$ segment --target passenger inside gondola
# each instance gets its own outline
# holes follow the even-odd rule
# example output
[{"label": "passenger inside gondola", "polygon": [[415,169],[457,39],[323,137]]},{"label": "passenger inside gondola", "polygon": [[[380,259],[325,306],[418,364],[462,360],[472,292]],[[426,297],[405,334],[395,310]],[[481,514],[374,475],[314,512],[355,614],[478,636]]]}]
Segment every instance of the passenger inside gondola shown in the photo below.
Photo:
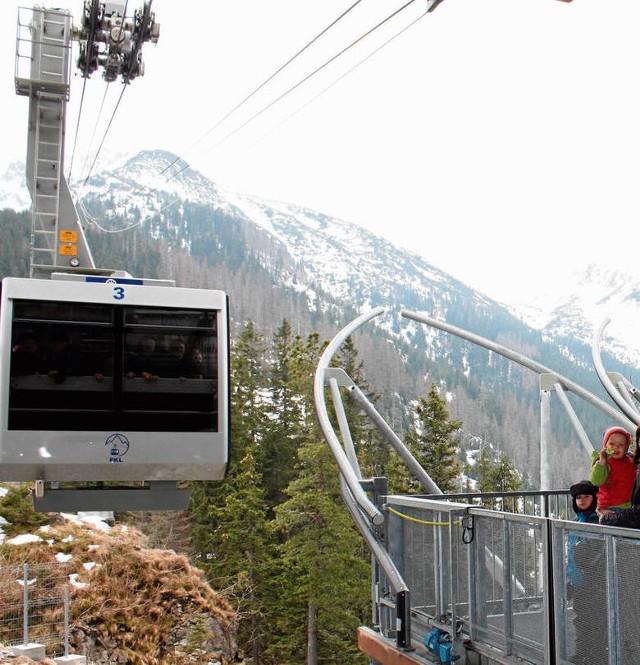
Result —
[{"label": "passenger inside gondola", "polygon": [[161,364],[159,355],[156,352],[156,342],[154,338],[150,336],[145,336],[140,340],[137,355],[130,358],[125,369],[125,374],[127,378],[141,377],[146,381],[157,381],[159,377]]},{"label": "passenger inside gondola", "polygon": [[186,378],[197,379],[203,379],[205,375],[205,365],[202,353],[199,347],[193,346],[190,350],[188,359],[186,365],[186,370],[185,374]]},{"label": "passenger inside gondola", "polygon": [[69,337],[66,333],[58,331],[53,334],[50,342],[44,353],[44,364],[46,373],[55,383],[59,384],[64,382],[67,376],[78,374],[78,356],[76,348],[71,343]]},{"label": "passenger inside gondola", "polygon": [[34,334],[25,334],[21,341],[13,348],[11,360],[11,376],[21,376],[44,373],[44,366],[41,348]]},{"label": "passenger inside gondola", "polygon": [[185,379],[187,371],[186,344],[182,338],[177,337],[171,340],[168,353],[164,360],[162,370],[162,376],[169,378],[176,378]]}]

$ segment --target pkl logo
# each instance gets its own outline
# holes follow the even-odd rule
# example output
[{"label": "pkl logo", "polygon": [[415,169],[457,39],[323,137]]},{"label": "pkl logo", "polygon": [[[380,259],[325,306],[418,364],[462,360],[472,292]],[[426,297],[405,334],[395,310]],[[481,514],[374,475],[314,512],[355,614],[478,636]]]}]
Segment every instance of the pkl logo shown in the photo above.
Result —
[{"label": "pkl logo", "polygon": [[115,433],[106,438],[105,445],[109,447],[109,463],[123,463],[123,458],[127,453],[130,447],[130,443],[128,439],[124,434],[119,433]]}]

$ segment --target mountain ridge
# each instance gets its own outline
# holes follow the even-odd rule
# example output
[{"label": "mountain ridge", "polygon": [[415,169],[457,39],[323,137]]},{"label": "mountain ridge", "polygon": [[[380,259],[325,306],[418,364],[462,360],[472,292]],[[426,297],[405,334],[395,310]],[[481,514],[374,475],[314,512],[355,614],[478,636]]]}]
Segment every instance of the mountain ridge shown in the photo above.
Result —
[{"label": "mountain ridge", "polygon": [[[505,302],[497,300],[430,263],[418,253],[399,248],[392,242],[353,223],[323,214],[300,205],[266,199],[234,191],[211,181],[174,154],[161,150],[146,150],[128,158],[122,163],[94,176],[75,192],[80,199],[88,194],[92,196],[114,196],[114,202],[118,202],[117,190],[131,204],[131,191],[142,199],[145,191],[162,191],[178,200],[217,206],[244,215],[281,242],[290,237],[291,229],[284,228],[287,219],[296,218],[301,232],[298,238],[304,245],[294,249],[293,256],[301,263],[313,262],[317,272],[325,276],[324,287],[335,288],[340,280],[331,281],[311,246],[313,234],[323,234],[325,243],[348,246],[354,255],[348,273],[353,276],[357,271],[360,258],[382,250],[389,256],[410,265],[419,272],[426,272],[430,280],[454,281],[474,291],[478,297],[487,299],[505,308],[528,326],[540,330],[547,339],[566,332],[568,320],[574,335],[578,330],[580,341],[591,345],[594,328],[610,315],[615,320],[614,312],[623,320],[609,329],[616,337],[607,342],[604,347],[624,361],[640,368],[640,351],[634,335],[625,333],[634,327],[626,322],[635,314],[634,307],[638,299],[632,295],[640,292],[640,283],[624,270],[615,270],[593,263],[587,264],[584,270],[572,273],[570,280],[562,284],[552,293],[540,294],[529,302]],[[0,180],[0,195],[5,207],[17,210],[28,208],[30,201],[24,178],[24,166],[19,162],[13,162]],[[146,204],[141,200],[135,204],[140,208]],[[387,285],[391,277],[382,274]],[[360,239],[357,245],[350,244]]]},{"label": "mountain ridge", "polygon": [[[633,289],[621,276],[611,275],[605,284],[595,268],[580,295],[556,302],[539,329],[527,324],[527,313],[491,299],[423,259],[360,227],[301,206],[231,192],[193,171],[174,155],[163,151],[142,151],[120,167],[97,174],[79,191],[79,209],[99,258],[134,266],[137,276],[174,278],[183,285],[224,286],[230,295],[236,326],[249,319],[257,320],[265,334],[272,334],[280,319],[287,317],[302,334],[313,330],[330,337],[359,314],[383,306],[386,314],[373,320],[373,330],[359,331],[357,343],[366,361],[368,379],[383,396],[383,411],[394,413],[396,398],[407,409],[417,394],[425,394],[431,382],[442,386],[449,398],[452,416],[465,422],[465,438],[493,441],[510,455],[520,469],[538,467],[537,445],[539,386],[528,373],[491,353],[400,316],[401,309],[424,313],[524,353],[596,392],[603,392],[593,373],[590,348],[594,324],[581,316],[586,302],[591,302],[597,286],[600,309],[624,303],[626,315],[633,315]],[[620,355],[610,359],[614,369],[629,377],[639,366],[638,358],[621,342],[607,336],[602,355],[612,349]],[[567,441],[560,453],[569,469],[577,448],[576,435],[565,430],[558,439]],[[588,423],[589,431],[602,431],[603,422],[596,415]],[[125,244],[115,242],[129,228]],[[401,419],[400,429],[409,424]]]},{"label": "mountain ridge", "polygon": [[[365,258],[366,269],[373,271],[396,262],[404,270],[413,272],[416,287],[422,278],[447,284],[453,283],[473,291],[477,298],[485,299],[503,307],[527,325],[540,330],[547,341],[566,334],[570,329],[582,343],[591,346],[595,329],[610,315],[613,320],[602,347],[624,362],[640,368],[640,349],[633,333],[634,305],[637,301],[632,294],[640,291],[640,283],[634,280],[628,272],[591,263],[582,271],[572,273],[570,280],[560,285],[554,292],[529,303],[505,303],[494,299],[432,264],[419,254],[399,247],[388,240],[357,225],[295,204],[270,200],[230,190],[211,181],[186,165],[179,157],[164,151],[144,151],[127,161],[124,168],[129,175],[151,187],[160,188],[183,199],[225,207],[232,211],[238,211],[281,242],[287,241],[292,256],[302,265],[312,265],[314,274],[322,276],[321,285],[342,298],[347,294],[332,291],[344,287],[344,277],[355,278]],[[338,264],[327,255],[323,263],[314,248],[317,237],[322,236],[326,247],[341,247],[343,260]],[[382,281],[381,290],[390,290],[394,275],[388,269],[376,276]],[[341,266],[347,274],[332,276],[326,265]],[[360,311],[370,303],[359,279],[361,300]],[[295,243],[291,242],[291,218],[296,220],[298,232]],[[149,177],[152,163],[157,168],[158,162],[164,163],[159,176]],[[376,260],[374,255],[384,252],[385,261]],[[350,252],[352,260],[344,262]]]}]

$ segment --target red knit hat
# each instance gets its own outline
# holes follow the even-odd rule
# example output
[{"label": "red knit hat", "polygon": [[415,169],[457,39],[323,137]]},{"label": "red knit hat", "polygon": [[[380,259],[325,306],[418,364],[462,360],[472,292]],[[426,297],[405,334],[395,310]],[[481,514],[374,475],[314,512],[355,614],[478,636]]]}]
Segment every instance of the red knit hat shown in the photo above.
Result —
[{"label": "red knit hat", "polygon": [[631,445],[631,434],[625,429],[616,425],[605,430],[603,434],[603,449],[605,448],[611,435],[615,433],[619,433],[625,435],[627,448]]}]

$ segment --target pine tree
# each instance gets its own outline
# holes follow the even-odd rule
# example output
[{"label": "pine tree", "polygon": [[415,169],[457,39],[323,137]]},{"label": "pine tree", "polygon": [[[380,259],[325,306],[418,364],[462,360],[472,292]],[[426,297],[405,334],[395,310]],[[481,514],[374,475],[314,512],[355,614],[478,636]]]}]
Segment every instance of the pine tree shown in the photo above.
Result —
[{"label": "pine tree", "polygon": [[[461,471],[461,467],[457,457],[457,449],[460,443],[451,437],[462,428],[462,421],[456,420],[451,420],[445,399],[440,396],[437,386],[432,384],[427,398],[421,397],[416,409],[415,426],[407,433],[406,442],[413,454],[443,493],[457,491],[458,485],[457,480]],[[416,480],[411,479],[406,483],[408,492],[415,492],[421,489]]]},{"label": "pine tree", "polygon": [[[278,663],[303,663],[315,665],[319,662],[336,664],[366,662],[357,649],[354,639],[355,631],[365,620],[370,611],[369,564],[361,554],[360,539],[338,495],[338,473],[325,442],[316,440],[304,444],[298,453],[303,470],[289,488],[290,499],[277,507],[275,525],[284,538],[280,549],[283,585],[288,595],[281,598],[284,603],[278,616],[277,639],[272,650]],[[306,642],[300,638],[306,634]]]},{"label": "pine tree", "polygon": [[215,529],[211,533],[211,555],[203,563],[203,567],[214,587],[224,590],[238,616],[237,639],[244,651],[251,654],[252,662],[257,665],[262,661],[262,654],[268,643],[270,632],[267,621],[265,608],[269,601],[268,582],[272,567],[273,548],[271,543],[261,476],[256,469],[252,452],[249,448],[234,473],[225,484],[225,494],[221,505],[213,507],[210,515],[214,516]]},{"label": "pine tree", "polygon": [[296,452],[301,436],[300,426],[303,421],[300,402],[296,399],[293,388],[292,347],[294,340],[289,322],[285,319],[282,324],[276,331],[273,338],[269,376],[269,393],[271,398],[265,406],[266,423],[263,443],[258,461],[264,478],[267,501],[271,509],[286,499],[284,490],[295,476],[295,466]]},{"label": "pine tree", "polygon": [[523,485],[522,477],[504,452],[497,456],[493,455],[487,447],[483,447],[477,465],[478,488],[480,492],[511,492],[519,490]]},{"label": "pine tree", "polygon": [[259,450],[264,436],[265,423],[262,414],[262,408],[268,388],[265,366],[265,355],[266,351],[263,336],[257,331],[253,321],[249,321],[245,325],[232,349],[233,353],[231,369],[231,407],[233,416],[231,420],[231,467],[238,460],[244,458],[247,449]]},{"label": "pine tree", "polygon": [[[194,490],[195,536],[202,565],[214,587],[223,587],[239,614],[238,642],[256,664],[365,663],[366,657],[358,651],[354,636],[358,626],[367,621],[370,613],[370,562],[340,494],[338,468],[316,422],[312,380],[323,345],[316,333],[305,339],[292,335],[287,321],[275,332],[271,351],[266,355],[262,338],[250,322],[243,328],[232,351],[232,461],[227,479],[222,484],[200,483]],[[345,362],[357,378],[362,369],[355,348],[347,344]],[[363,441],[357,405],[354,410],[354,441],[359,447]],[[267,520],[269,515],[275,516],[270,525]]]},{"label": "pine tree", "polygon": [[369,574],[368,562],[361,553],[361,538],[356,532],[340,495],[338,468],[316,422],[313,401],[313,380],[316,364],[322,349],[318,335],[312,333],[305,342],[297,336],[292,345],[291,385],[302,407],[300,413],[304,436],[297,451],[297,476],[286,489],[287,500],[276,508],[274,526],[281,540],[278,577],[282,594],[274,597],[272,642],[269,652],[278,664],[354,663],[367,661],[357,648],[353,635],[370,611]]},{"label": "pine tree", "polygon": [[258,665],[268,642],[269,631],[266,608],[269,594],[268,579],[271,571],[273,553],[267,517],[267,507],[261,474],[256,467],[255,454],[260,448],[264,435],[262,412],[266,385],[263,341],[252,322],[248,322],[240,334],[232,352],[231,373],[232,447],[228,477],[221,483],[197,483],[193,490],[192,505],[194,517],[194,538],[199,551],[201,564],[213,586],[225,591],[238,614],[238,642],[244,650],[252,654],[253,662]]},{"label": "pine tree", "polygon": [[[245,456],[248,449],[254,450],[258,448],[263,437],[263,419],[259,411],[266,389],[266,379],[264,371],[264,344],[262,336],[258,333],[253,322],[249,321],[242,330],[231,350],[230,382],[231,386],[230,402],[231,418],[229,453],[228,478],[232,477],[238,464]],[[191,507],[194,513],[194,540],[200,547],[208,541],[208,534],[211,528],[211,517],[208,513],[210,505],[218,504],[224,496],[226,491],[225,483],[206,482],[195,483],[192,493]]]},{"label": "pine tree", "polygon": [[8,209],[1,209],[0,214],[0,278],[9,277],[27,277],[29,272],[29,243],[30,217],[27,212],[16,213]]}]

